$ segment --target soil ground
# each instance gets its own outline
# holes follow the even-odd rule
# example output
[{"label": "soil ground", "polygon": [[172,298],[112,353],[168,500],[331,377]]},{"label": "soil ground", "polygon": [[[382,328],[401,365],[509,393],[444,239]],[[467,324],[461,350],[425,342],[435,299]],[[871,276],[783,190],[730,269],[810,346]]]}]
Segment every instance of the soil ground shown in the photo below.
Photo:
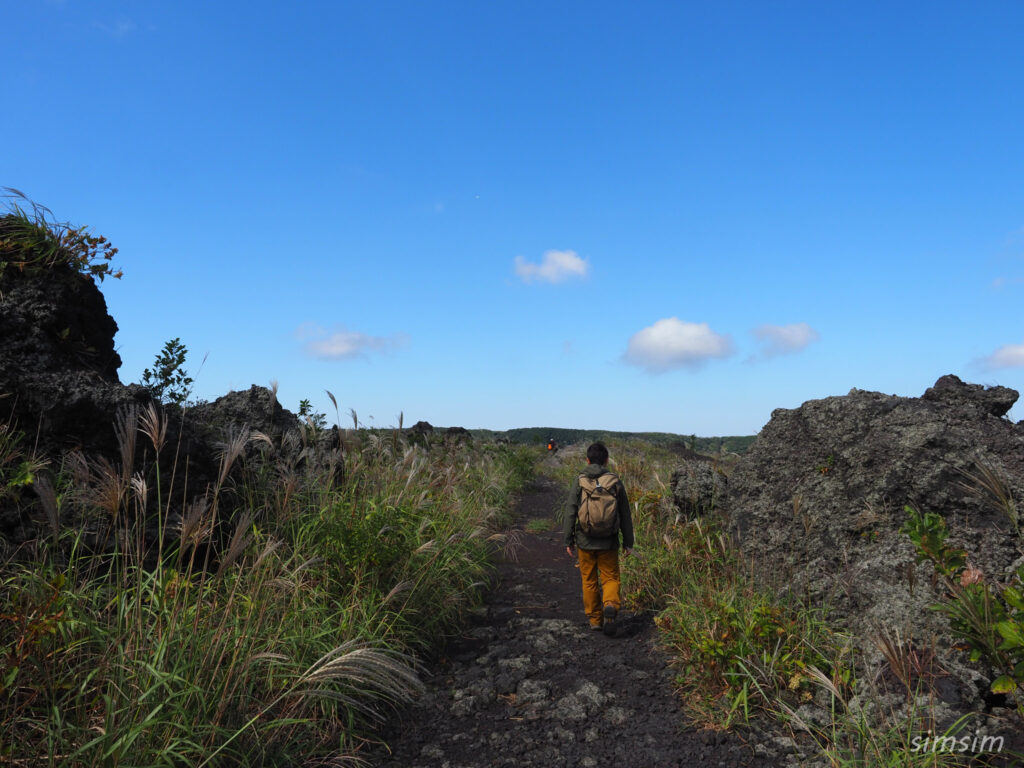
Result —
[{"label": "soil ground", "polygon": [[[664,654],[655,646],[652,616],[622,611],[614,638],[590,630],[582,608],[579,572],[562,545],[560,529],[541,533],[524,533],[514,560],[500,561],[494,588],[472,622],[425,674],[427,691],[415,704],[395,718],[384,738],[390,748],[367,756],[376,768],[490,768],[506,766],[657,768],[679,766],[772,766],[778,762],[732,734],[698,729],[689,723],[671,684],[672,674]],[[564,501],[563,490],[550,481],[541,480],[521,497],[515,508],[518,525],[534,519],[551,519]]]}]

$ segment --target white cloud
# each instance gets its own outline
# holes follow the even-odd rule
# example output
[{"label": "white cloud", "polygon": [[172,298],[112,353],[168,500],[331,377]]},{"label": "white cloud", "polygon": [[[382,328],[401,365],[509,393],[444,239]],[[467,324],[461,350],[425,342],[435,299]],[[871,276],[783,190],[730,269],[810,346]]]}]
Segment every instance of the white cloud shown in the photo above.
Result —
[{"label": "white cloud", "polygon": [[571,278],[585,278],[589,271],[589,263],[578,256],[576,252],[570,250],[566,251],[547,250],[540,264],[528,262],[521,256],[515,257],[515,272],[524,282],[529,283],[536,281],[552,283],[559,283]]},{"label": "white cloud", "polygon": [[729,336],[716,333],[705,323],[684,322],[675,317],[660,319],[649,327],[642,329],[630,338],[624,357],[626,362],[656,373],[681,368],[697,369],[709,360],[729,357],[733,352],[733,343]]},{"label": "white cloud", "polygon": [[753,334],[762,343],[759,355],[760,359],[767,359],[782,355],[795,353],[802,350],[810,344],[820,338],[820,334],[813,328],[806,323],[796,323],[782,326],[769,324],[764,324],[753,330]]},{"label": "white cloud", "polygon": [[1001,347],[990,355],[982,359],[982,364],[989,369],[995,369],[1024,367],[1024,344],[1009,344]]},{"label": "white cloud", "polygon": [[137,27],[134,21],[126,17],[121,17],[111,22],[93,22],[93,27],[99,30],[114,38],[122,38],[136,31]]},{"label": "white cloud", "polygon": [[303,344],[305,352],[315,358],[331,360],[345,360],[365,357],[371,352],[389,352],[405,345],[409,338],[404,334],[395,334],[388,336],[374,336],[359,332],[339,328],[329,331],[315,324],[305,324],[296,330],[296,336]]},{"label": "white cloud", "polygon": [[995,290],[1001,290],[1010,286],[1024,284],[1024,278],[1018,277],[999,276],[991,282],[990,287]]}]

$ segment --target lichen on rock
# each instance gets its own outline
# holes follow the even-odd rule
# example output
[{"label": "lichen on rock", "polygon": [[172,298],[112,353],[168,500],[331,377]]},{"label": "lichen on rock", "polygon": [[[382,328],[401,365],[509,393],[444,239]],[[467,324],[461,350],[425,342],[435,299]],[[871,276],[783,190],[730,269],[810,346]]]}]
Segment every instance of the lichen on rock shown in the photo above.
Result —
[{"label": "lichen on rock", "polygon": [[910,540],[899,530],[907,517],[905,505],[943,515],[948,520],[952,544],[967,550],[970,563],[991,580],[1004,580],[1020,555],[1022,542],[998,501],[974,480],[981,466],[1001,478],[1010,497],[1024,502],[1024,423],[1015,424],[1004,417],[1018,397],[1013,389],[966,384],[954,376],[943,376],[918,399],[853,389],[848,395],[808,401],[796,409],[777,409],[730,478],[727,511],[744,549],[766,581],[828,609],[831,621],[853,633],[869,661],[881,662],[870,641],[880,627],[895,628],[922,649],[936,640],[940,663],[957,683],[942,694],[960,709],[981,707],[980,692],[987,690],[986,669],[965,663],[945,620],[930,608],[941,598],[932,585],[931,564],[917,564]]}]

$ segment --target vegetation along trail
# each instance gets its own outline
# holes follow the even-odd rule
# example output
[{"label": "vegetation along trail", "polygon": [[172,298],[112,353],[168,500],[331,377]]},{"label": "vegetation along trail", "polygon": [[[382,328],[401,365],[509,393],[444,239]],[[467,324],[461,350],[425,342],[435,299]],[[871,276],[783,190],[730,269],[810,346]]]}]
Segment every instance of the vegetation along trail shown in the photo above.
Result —
[{"label": "vegetation along trail", "polygon": [[756,754],[735,735],[689,726],[673,687],[666,657],[655,647],[652,616],[622,611],[614,639],[589,630],[582,612],[578,571],[566,554],[552,517],[565,501],[562,487],[550,479],[541,478],[518,500],[515,510],[517,522],[552,520],[548,530],[531,532],[542,526],[528,525],[514,558],[501,561],[496,585],[468,628],[447,646],[446,653],[426,675],[427,692],[396,719],[384,738],[391,752],[379,748],[371,763],[379,768],[541,766],[768,766],[773,762]]}]

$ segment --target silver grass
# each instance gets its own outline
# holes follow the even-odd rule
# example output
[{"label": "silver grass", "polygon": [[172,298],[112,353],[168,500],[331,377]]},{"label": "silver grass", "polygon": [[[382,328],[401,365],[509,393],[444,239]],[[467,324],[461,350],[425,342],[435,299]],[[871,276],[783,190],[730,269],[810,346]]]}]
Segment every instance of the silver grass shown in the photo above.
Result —
[{"label": "silver grass", "polygon": [[285,545],[282,540],[269,539],[266,544],[258,556],[253,565],[254,569],[259,567],[263,562],[275,552]]},{"label": "silver grass", "polygon": [[251,434],[247,424],[240,427],[231,424],[227,429],[224,442],[218,444],[219,448],[220,470],[218,482],[218,486],[222,486],[233,465],[251,439]]},{"label": "silver grass", "polygon": [[54,537],[58,535],[60,531],[60,520],[59,507],[54,486],[49,477],[45,475],[36,476],[33,487],[39,499]]},{"label": "silver grass", "polygon": [[159,412],[154,403],[150,403],[141,412],[138,419],[138,430],[149,438],[156,452],[159,453],[166,441],[168,426],[167,420]]},{"label": "silver grass", "polygon": [[183,547],[195,547],[207,539],[213,533],[213,525],[212,516],[208,515],[209,503],[207,497],[203,496],[191,502],[187,508],[181,522],[179,537]]},{"label": "silver grass", "polygon": [[963,489],[986,499],[998,510],[1005,514],[1019,536],[1021,532],[1020,514],[1012,491],[1002,472],[994,466],[979,460],[975,462],[972,471],[958,470],[966,480],[957,484]]},{"label": "silver grass", "polygon": [[423,554],[436,552],[439,548],[437,541],[432,539],[423,543],[415,550],[413,554]]},{"label": "silver grass", "polygon": [[72,469],[75,478],[75,485],[80,489],[78,493],[85,503],[88,509],[99,509],[106,513],[111,520],[116,519],[121,508],[128,486],[127,482],[120,471],[107,459],[103,457],[91,461],[80,454],[74,454]]},{"label": "silver grass", "polygon": [[414,583],[410,580],[402,580],[393,586],[386,596],[382,599],[382,604],[385,605],[389,604],[401,596],[410,593],[414,587]]},{"label": "silver grass", "polygon": [[139,512],[144,513],[146,508],[148,492],[148,483],[140,471],[131,477],[130,484]]},{"label": "silver grass", "polygon": [[293,593],[297,591],[298,587],[298,583],[289,579],[282,577],[276,577],[269,581],[268,585],[281,591]]},{"label": "silver grass", "polygon": [[313,557],[308,559],[295,568],[289,575],[290,578],[295,579],[304,571],[308,568],[323,561],[323,557]]},{"label": "silver grass", "polygon": [[365,714],[379,719],[384,716],[373,703],[382,702],[391,704],[409,702],[417,694],[423,691],[424,687],[410,658],[394,651],[372,648],[360,641],[348,641],[317,660],[299,679],[297,686],[319,686],[301,690],[302,697],[325,697],[340,701]]},{"label": "silver grass", "polygon": [[271,438],[263,432],[258,430],[250,430],[249,441],[253,443],[261,443],[270,447],[274,447]]},{"label": "silver grass", "polygon": [[116,414],[114,428],[121,456],[122,474],[126,481],[132,474],[135,453],[138,417],[138,408],[135,404],[119,409]]},{"label": "silver grass", "polygon": [[245,513],[240,518],[236,526],[227,550],[219,565],[216,575],[220,576],[228,568],[241,557],[252,540],[251,528],[252,520],[251,514]]},{"label": "silver grass", "polygon": [[307,758],[302,764],[302,768],[360,768],[371,765],[370,763],[357,755],[347,754],[337,754],[339,755]]}]

